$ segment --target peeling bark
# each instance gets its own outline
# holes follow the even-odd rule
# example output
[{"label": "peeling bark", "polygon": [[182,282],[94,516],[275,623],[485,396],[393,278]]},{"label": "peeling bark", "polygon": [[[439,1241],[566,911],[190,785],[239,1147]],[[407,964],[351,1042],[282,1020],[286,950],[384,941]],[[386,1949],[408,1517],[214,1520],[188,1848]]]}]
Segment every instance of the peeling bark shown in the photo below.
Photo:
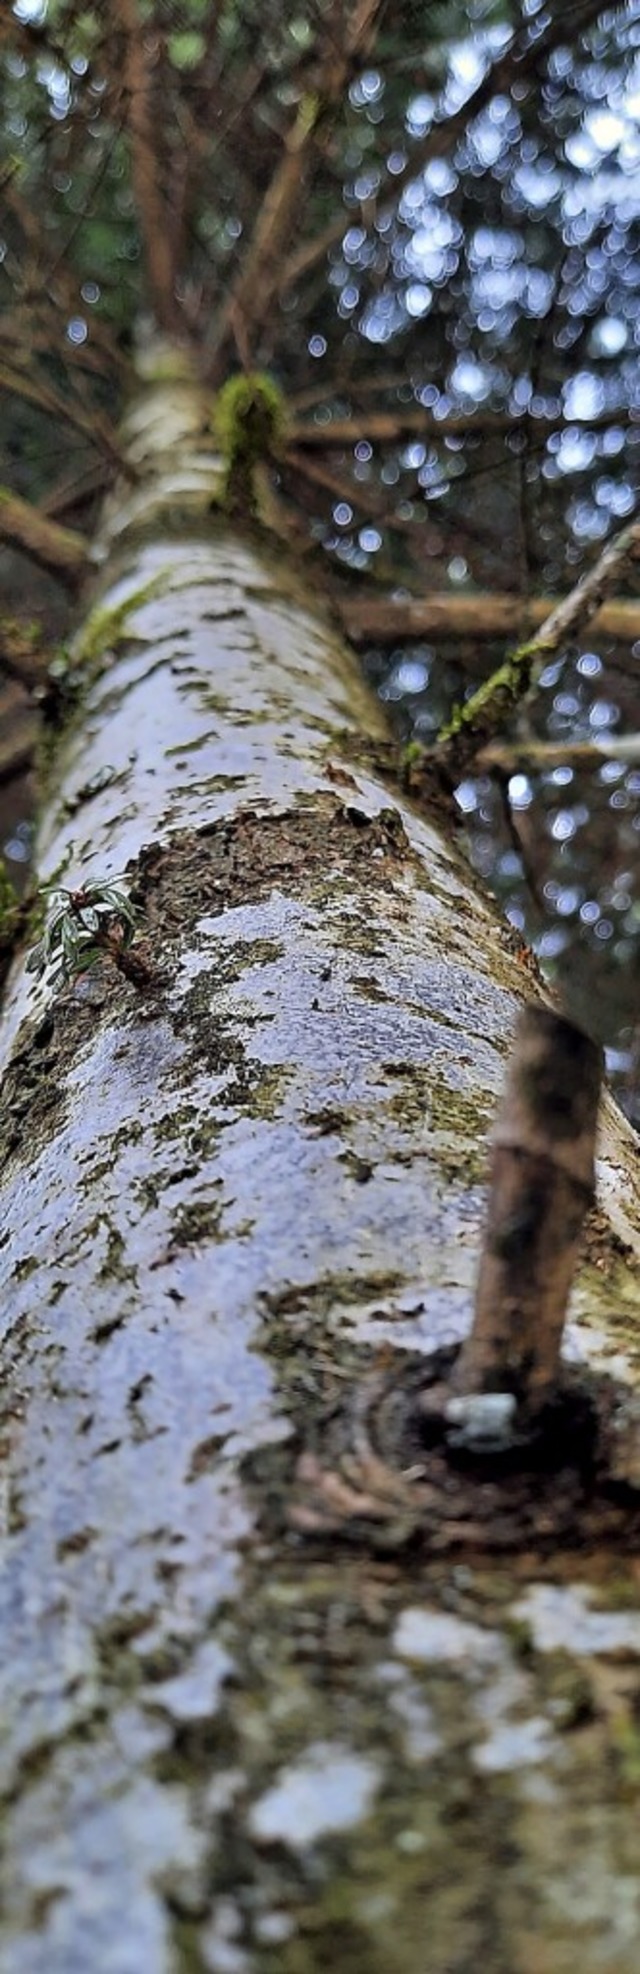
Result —
[{"label": "peeling bark", "polygon": [[[435,826],[391,798],[369,763],[385,727],[349,656],[267,537],[241,538],[215,510],[217,466],[202,438],[204,407],[186,374],[144,392],[123,435],[139,479],[110,500],[100,540],[105,580],[77,646],[88,667],[86,702],[65,736],[41,825],[40,872],[70,885],[125,871],[157,981],[144,997],[110,972],[93,972],[50,1002],[16,973],[6,1003],[3,1038],[2,1563],[0,1944],[12,1974],[188,1974],[193,1970],[437,1974],[484,1965],[494,1974],[566,1974],[578,1948],[586,1974],[632,1974],[640,1901],[636,1856],[640,1599],[623,1547],[541,1559],[534,1546],[497,1564],[463,1545],[455,1568],[389,1537],[384,1554],[364,1536],[351,1548],[294,1533],[289,1510],[299,1454],[373,1363],[404,1369],[468,1333],[486,1189],[483,1146],[526,978],[495,915]],[[606,1105],[600,1169],[601,1216],[572,1298],[569,1346],[594,1360],[626,1351],[630,1403],[638,1366],[640,1212],[631,1129]]]}]

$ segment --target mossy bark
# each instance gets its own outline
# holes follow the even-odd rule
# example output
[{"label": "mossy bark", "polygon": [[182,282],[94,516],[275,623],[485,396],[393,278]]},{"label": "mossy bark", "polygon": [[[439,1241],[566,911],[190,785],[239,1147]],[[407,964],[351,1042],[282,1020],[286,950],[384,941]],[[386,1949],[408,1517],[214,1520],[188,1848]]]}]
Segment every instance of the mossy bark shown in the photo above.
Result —
[{"label": "mossy bark", "polygon": [[[381,714],[315,602],[267,539],[235,531],[215,507],[219,477],[196,387],[169,375],[143,392],[124,436],[139,478],[110,502],[99,545],[105,576],[92,616],[87,694],[64,739],[40,835],[41,874],[71,885],[127,871],[156,981],[141,997],[107,967],[48,1001],[16,973],[5,1009],[3,1080],[0,1788],[3,1801],[0,1944],[11,1974],[186,1974],[188,1970],[428,1974],[569,1974],[577,1953],[587,1974],[633,1974],[640,1920],[636,1830],[640,1774],[640,1588],[622,1555],[446,1559],[298,1535],[287,1517],[297,1455],[371,1362],[402,1365],[467,1333],[485,1196],[482,1149],[526,979],[496,918],[437,829],[395,801],[363,760],[385,735]],[[573,1296],[571,1343],[596,1358],[622,1352],[637,1379],[640,1217],[631,1131],[608,1111],[601,1168],[605,1217]]]}]

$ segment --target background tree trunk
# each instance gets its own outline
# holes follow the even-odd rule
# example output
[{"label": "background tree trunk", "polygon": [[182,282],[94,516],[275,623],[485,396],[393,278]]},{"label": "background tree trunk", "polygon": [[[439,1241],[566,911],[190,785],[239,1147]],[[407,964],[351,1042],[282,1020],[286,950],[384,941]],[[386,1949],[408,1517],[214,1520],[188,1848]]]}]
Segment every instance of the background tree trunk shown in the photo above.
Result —
[{"label": "background tree trunk", "polygon": [[[350,1548],[288,1525],[296,1459],[372,1363],[401,1366],[467,1330],[484,1198],[484,1146],[516,1006],[532,988],[500,924],[437,829],[392,798],[375,768],[383,717],[313,600],[268,538],[241,539],[210,505],[217,486],[200,397],[186,375],[150,385],[130,417],[125,439],[139,482],[111,499],[98,549],[108,566],[75,651],[92,681],[60,751],[41,832],[41,871],[71,885],[125,870],[157,977],[145,996],[105,968],[51,1000],[16,977],[6,1005],[3,1090],[3,1502],[0,1786],[4,1796],[1,1941],[11,1974],[185,1974],[187,1970],[440,1974],[566,1974],[579,1948],[583,1969],[632,1974],[640,1924],[636,1826],[640,1622],[634,1567],[600,1553],[546,1561],[404,1551],[397,1526]],[[637,1372],[639,1209],[630,1129],[609,1107],[602,1150],[607,1223],[574,1292],[572,1339],[593,1355],[624,1350]]]}]

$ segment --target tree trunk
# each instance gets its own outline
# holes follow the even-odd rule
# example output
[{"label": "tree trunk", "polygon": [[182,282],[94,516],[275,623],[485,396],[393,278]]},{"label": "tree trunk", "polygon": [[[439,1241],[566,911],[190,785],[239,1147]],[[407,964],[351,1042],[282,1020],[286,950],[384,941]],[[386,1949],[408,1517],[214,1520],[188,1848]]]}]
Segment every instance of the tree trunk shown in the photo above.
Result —
[{"label": "tree trunk", "polygon": [[[124,436],[140,478],[110,502],[99,545],[106,571],[75,653],[88,669],[87,694],[60,747],[41,831],[41,874],[72,887],[125,871],[155,979],[140,993],[105,963],[52,998],[17,975],[7,996],[4,1054],[1,1784],[4,1804],[0,1938],[11,1974],[245,1974],[245,1969],[380,1974],[569,1974],[578,1946],[583,1969],[632,1974],[640,1925],[635,1798],[639,1793],[640,1595],[622,1555],[525,1552],[495,1560],[402,1523],[411,1475],[400,1476],[397,1515],[373,1512],[350,1545],[315,1527],[304,1484],[370,1373],[415,1377],[421,1357],[467,1333],[484,1203],[484,1147],[516,1008],[531,986],[492,910],[435,827],[391,798],[374,766],[383,717],[314,600],[267,537],[241,538],[212,504],[218,482],[198,393],[186,375],[148,383]],[[625,1351],[637,1367],[639,1209],[632,1132],[609,1106],[603,1136],[605,1221],[573,1293],[572,1343],[595,1358]],[[363,1470],[348,1451],[338,1487],[358,1501]]]}]

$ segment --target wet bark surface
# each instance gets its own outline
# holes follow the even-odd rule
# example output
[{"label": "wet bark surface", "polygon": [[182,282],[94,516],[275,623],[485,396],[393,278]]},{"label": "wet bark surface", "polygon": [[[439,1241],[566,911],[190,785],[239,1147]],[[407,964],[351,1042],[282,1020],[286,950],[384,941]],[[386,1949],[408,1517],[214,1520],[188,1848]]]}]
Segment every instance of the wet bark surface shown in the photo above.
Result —
[{"label": "wet bark surface", "polygon": [[[568,1974],[578,1952],[587,1974],[632,1974],[640,1922],[636,1822],[640,1781],[640,1567],[632,1515],[609,1553],[601,1526],[550,1550],[530,1520],[523,1545],[492,1554],[476,1524],[443,1558],[400,1525],[382,1550],[366,1519],[350,1533],[296,1522],[302,1458],[355,1486],[353,1434],[372,1375],[393,1392],[421,1389],[420,1369],[467,1334],[486,1193],[484,1148],[515,1013],[530,984],[491,911],[436,828],[393,800],[361,755],[384,731],[351,663],[284,565],[207,513],[216,476],[201,436],[202,407],[186,385],[144,400],[129,435],[147,482],[106,518],[104,548],[118,557],[85,632],[86,703],[63,741],[41,834],[42,870],[69,883],[125,871],[156,980],[140,995],[105,964],[52,999],[16,976],[7,999],[0,1120],[4,1147],[2,1263],[0,1788],[3,1805],[0,1942],[11,1974],[192,1974],[192,1970],[436,1974]],[[638,1210],[630,1129],[609,1113],[600,1168],[601,1215],[573,1296],[569,1349],[632,1380],[638,1364]],[[414,1449],[388,1429],[369,1449],[408,1488]]]}]

